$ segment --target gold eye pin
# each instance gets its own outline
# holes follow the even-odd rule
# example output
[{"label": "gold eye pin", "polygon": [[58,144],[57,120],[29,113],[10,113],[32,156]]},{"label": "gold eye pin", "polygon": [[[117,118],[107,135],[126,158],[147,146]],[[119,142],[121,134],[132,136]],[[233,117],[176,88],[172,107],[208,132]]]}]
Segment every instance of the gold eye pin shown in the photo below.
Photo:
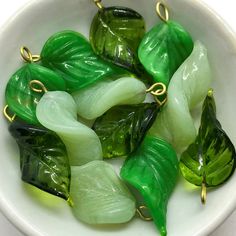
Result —
[{"label": "gold eye pin", "polygon": [[169,11],[166,5],[162,2],[157,2],[156,8],[156,12],[157,14],[160,18],[162,20],[165,22],[167,22],[169,19]]},{"label": "gold eye pin", "polygon": [[40,61],[41,58],[40,55],[32,55],[31,51],[25,46],[22,46],[20,50],[21,56],[25,62],[32,63],[32,62],[36,62]]},{"label": "gold eye pin", "polygon": [[15,119],[16,118],[16,114],[9,114],[9,107],[10,106],[6,105],[3,110],[3,113],[7,120],[12,123]]},{"label": "gold eye pin", "polygon": [[104,9],[103,5],[101,4],[102,0],[93,0],[95,4],[100,10]]},{"label": "gold eye pin", "polygon": [[45,93],[49,91],[47,89],[42,82],[38,80],[33,80],[31,81],[30,81],[29,85],[32,91],[33,90],[35,92],[39,93],[43,93],[43,92]]},{"label": "gold eye pin", "polygon": [[144,211],[146,211],[149,209],[145,206],[139,206],[136,210],[137,214],[142,220],[147,221],[152,221],[154,220],[150,217],[148,216],[144,216],[146,215],[142,212]]},{"label": "gold eye pin", "polygon": [[162,102],[159,98],[159,97],[166,96],[167,94],[167,89],[165,84],[161,83],[157,83],[153,84],[150,88],[146,90],[146,93],[149,93],[153,95],[155,99],[159,106],[163,106],[167,101],[167,97],[163,100],[162,98]]}]

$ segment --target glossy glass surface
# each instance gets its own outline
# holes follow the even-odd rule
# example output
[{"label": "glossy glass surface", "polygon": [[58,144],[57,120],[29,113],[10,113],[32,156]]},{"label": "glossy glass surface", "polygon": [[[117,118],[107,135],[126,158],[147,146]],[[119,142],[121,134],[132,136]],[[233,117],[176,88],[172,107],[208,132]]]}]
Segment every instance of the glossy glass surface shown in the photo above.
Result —
[{"label": "glossy glass surface", "polygon": [[138,51],[138,55],[141,62],[149,74],[153,76],[153,82],[161,82],[168,86],[170,80],[174,73],[183,62],[191,53],[193,49],[193,42],[191,37],[189,33],[179,24],[173,21],[168,21],[167,23],[163,22],[153,27],[144,37],[139,47]]},{"label": "glossy glass surface", "polygon": [[207,96],[203,105],[203,111],[201,120],[201,124],[198,135],[194,143],[191,144],[186,151],[182,154],[181,158],[180,167],[182,174],[186,180],[193,184],[200,186],[204,183],[209,187],[217,186],[223,183],[231,176],[235,169],[236,155],[235,149],[230,139],[224,131],[216,117],[216,110],[214,98],[212,93],[210,92],[208,96]]},{"label": "glossy glass surface", "polygon": [[42,190],[67,200],[69,198],[70,176],[70,169],[69,162],[65,147],[63,143],[59,137],[53,132],[42,127],[30,125],[19,121],[15,121],[10,125],[9,130],[11,134],[15,139],[19,147],[20,155],[20,167],[22,174],[22,180],[41,189]]},{"label": "glossy glass surface", "polygon": [[53,70],[62,76],[65,80],[68,92],[72,92],[88,86],[102,79],[107,78],[117,78],[128,74],[128,72],[105,61],[100,58],[93,52],[92,48],[87,40],[84,36],[77,32],[67,30],[69,31],[62,31],[51,36],[45,44],[42,50],[41,55],[43,65]]},{"label": "glossy glass surface", "polygon": [[197,41],[193,51],[189,58],[185,61],[174,75],[170,83],[168,91],[168,99],[166,104],[154,123],[153,127],[150,129],[150,133],[164,139],[172,144],[180,152],[195,140],[197,133],[194,125],[194,121],[190,112],[196,105],[203,101],[211,85],[212,79],[211,70],[208,59],[207,50],[201,42]]},{"label": "glossy glass surface", "polygon": [[136,209],[135,200],[124,183],[122,183],[110,164],[102,161],[94,161],[80,167],[72,167],[72,177],[70,194],[74,205],[72,210],[77,219],[89,224],[120,224],[129,221],[134,216]]},{"label": "glossy glass surface", "polygon": [[108,7],[110,8],[105,8],[97,13],[93,20],[90,31],[90,41],[94,50],[96,54],[100,55],[104,59],[135,72],[139,70],[140,63],[137,54],[137,50],[140,43],[145,33],[145,23],[143,18],[140,14],[133,10],[128,8],[122,7]]},{"label": "glossy glass surface", "polygon": [[145,100],[146,94],[146,88],[143,82],[142,82],[137,79],[129,77],[125,77],[115,80],[104,80],[97,83],[89,87],[76,92],[72,94],[72,95],[75,100],[77,107],[77,111],[79,115],[87,119],[94,119],[102,115],[113,106],[125,104],[137,104],[141,103]]},{"label": "glossy glass surface", "polygon": [[111,109],[102,116],[97,119],[93,125],[93,129],[96,133],[101,141],[103,152],[103,158],[113,158],[117,157],[126,156],[132,152],[137,149],[142,141],[147,131],[151,126],[155,119],[159,109],[156,103],[148,104],[150,103],[144,103],[137,105],[129,105],[117,106]]},{"label": "glossy glass surface", "polygon": [[65,90],[65,83],[61,76],[51,70],[36,64],[30,64],[25,65],[16,72],[10,79],[7,85],[5,93],[6,101],[11,111],[19,117],[27,122],[31,124],[38,124],[38,121],[36,117],[36,108],[37,104],[42,96],[42,94],[34,92],[29,85],[30,81],[34,80],[38,80],[42,82],[46,86],[48,90]]},{"label": "glossy glass surface", "polygon": [[125,162],[121,170],[121,178],[123,179],[138,190],[144,199],[145,203],[149,210],[154,221],[162,236],[167,235],[166,224],[166,218],[167,206],[169,198],[176,184],[178,173],[178,160],[175,152],[171,145],[170,145],[162,139],[151,136],[146,136],[139,148],[135,152],[131,154]]},{"label": "glossy glass surface", "polygon": [[57,91],[55,92],[49,92],[45,94],[41,99],[37,106],[36,114],[39,121],[42,125],[51,130],[57,133],[59,137],[63,140],[67,150],[70,162],[70,165],[82,165],[90,161],[102,159],[102,151],[101,144],[98,137],[94,131],[81,123],[77,121],[76,105],[72,97],[68,93],[64,92]]}]

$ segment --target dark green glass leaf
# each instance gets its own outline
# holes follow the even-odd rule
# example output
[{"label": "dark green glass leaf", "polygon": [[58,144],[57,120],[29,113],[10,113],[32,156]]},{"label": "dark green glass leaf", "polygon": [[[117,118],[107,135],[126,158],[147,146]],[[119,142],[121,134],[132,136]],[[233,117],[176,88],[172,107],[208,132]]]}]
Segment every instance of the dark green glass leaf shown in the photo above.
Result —
[{"label": "dark green glass leaf", "polygon": [[145,23],[143,18],[140,14],[133,10],[128,8],[120,7],[108,7],[110,8],[105,8],[97,13],[93,20],[90,31],[90,41],[95,52],[97,54],[104,58],[104,59],[135,72],[140,64],[137,54],[137,50],[140,43],[145,33]]},{"label": "dark green glass leaf", "polygon": [[107,62],[96,56],[91,47],[89,43],[84,36],[76,32],[72,31],[63,31],[58,33],[57,33],[50,37],[44,46],[41,53],[41,57],[43,65],[55,71],[61,75],[65,80],[68,92],[73,92],[85,87],[97,81],[108,77],[117,78],[129,74],[128,72]]},{"label": "dark green glass leaf", "polygon": [[43,94],[37,93],[32,90],[29,85],[30,81],[34,80],[38,80],[42,82],[48,90],[65,90],[65,83],[62,77],[61,77],[53,71],[36,64],[27,64],[17,71],[10,79],[7,85],[5,93],[6,101],[11,111],[19,117],[27,122],[31,124],[39,124],[35,114],[36,110],[36,106]]},{"label": "dark green glass leaf", "polygon": [[217,186],[223,183],[231,176],[235,169],[235,161],[236,155],[234,146],[227,135],[223,130],[219,122],[216,117],[216,110],[214,98],[212,92],[210,91],[204,102],[203,107],[203,111],[201,119],[201,124],[198,135],[194,143],[190,145],[186,151],[182,154],[180,164],[180,168],[183,175],[186,180],[195,185],[200,186],[204,183],[209,187]]},{"label": "dark green glass leaf", "polygon": [[70,176],[70,168],[69,161],[67,156],[66,149],[64,145],[58,136],[54,133],[44,128],[26,124],[19,121],[15,121],[10,125],[9,130],[11,134],[15,139],[19,147],[20,151],[20,157],[22,176],[22,180],[43,190],[57,196],[67,200],[69,198]]},{"label": "dark green glass leaf", "polygon": [[140,60],[150,75],[152,75],[155,82],[163,82],[167,87],[171,78],[174,73],[183,62],[191,53],[193,49],[193,42],[191,37],[187,31],[180,25],[172,21],[167,21],[169,22],[159,24],[153,27],[144,37],[139,47],[138,54]]},{"label": "dark green glass leaf", "polygon": [[140,147],[133,153],[129,157],[125,162],[121,170],[121,177],[127,182],[138,190],[143,197],[146,205],[150,211],[153,219],[162,236],[164,236],[167,234],[166,225],[166,216],[167,206],[168,200],[176,183],[177,178],[178,174],[178,160],[175,152],[171,145],[159,138],[152,136],[146,136],[143,141]]},{"label": "dark green glass leaf", "polygon": [[127,105],[117,106],[111,109],[102,116],[97,119],[94,124],[93,128],[96,133],[100,139],[102,145],[103,153],[103,158],[111,158],[123,156],[127,155],[136,149],[140,144],[147,131],[151,126],[155,119],[158,111],[158,107],[156,103],[148,104],[131,105]]}]

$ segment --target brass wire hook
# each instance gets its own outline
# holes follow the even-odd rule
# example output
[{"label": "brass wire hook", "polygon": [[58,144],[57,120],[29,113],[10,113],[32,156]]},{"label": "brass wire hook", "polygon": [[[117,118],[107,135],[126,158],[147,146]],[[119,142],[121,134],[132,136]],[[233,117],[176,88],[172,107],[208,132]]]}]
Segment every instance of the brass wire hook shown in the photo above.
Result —
[{"label": "brass wire hook", "polygon": [[100,10],[104,9],[103,5],[101,4],[102,0],[93,0],[95,4]]},{"label": "brass wire hook", "polygon": [[[157,2],[156,9],[157,14],[161,19],[162,20],[165,22],[167,22],[169,19],[169,11],[166,5],[162,2]],[[162,13],[162,9],[163,11],[165,13]]]},{"label": "brass wire hook", "polygon": [[143,214],[143,210],[147,210],[147,207],[145,206],[139,206],[136,210],[137,213],[140,218],[145,221],[152,221],[154,220],[150,217],[146,216]]},{"label": "brass wire hook", "polygon": [[[40,93],[44,92],[45,93],[49,91],[47,89],[42,82],[38,80],[33,80],[31,81],[30,81],[29,85],[32,91],[33,90],[35,92]],[[38,88],[33,86],[35,86],[36,85],[40,87]]]},{"label": "brass wire hook", "polygon": [[161,106],[165,104],[167,100],[167,98],[166,98],[162,101],[159,100],[158,97],[162,96],[167,94],[167,89],[165,84],[161,83],[156,83],[154,84],[150,87],[150,88],[146,90],[146,93],[149,93],[153,95],[157,103]]},{"label": "brass wire hook", "polygon": [[22,46],[20,50],[21,55],[24,61],[29,63],[36,62],[40,61],[41,59],[40,55],[32,55],[31,51],[25,46]]},{"label": "brass wire hook", "polygon": [[9,107],[10,106],[6,105],[3,110],[3,113],[7,120],[12,123],[15,119],[16,118],[16,114],[10,115],[8,113]]},{"label": "brass wire hook", "polygon": [[202,182],[201,193],[201,201],[204,206],[206,203],[207,194],[207,190],[205,182]]},{"label": "brass wire hook", "polygon": [[203,179],[201,189],[201,201],[204,206],[206,203],[207,193],[206,180],[206,176],[204,172],[203,175]]}]

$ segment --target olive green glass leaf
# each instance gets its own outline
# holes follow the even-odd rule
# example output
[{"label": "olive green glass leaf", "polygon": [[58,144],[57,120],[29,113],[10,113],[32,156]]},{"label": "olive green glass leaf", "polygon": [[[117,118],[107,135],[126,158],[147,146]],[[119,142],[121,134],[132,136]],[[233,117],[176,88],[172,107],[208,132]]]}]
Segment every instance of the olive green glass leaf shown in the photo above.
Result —
[{"label": "olive green glass leaf", "polygon": [[105,61],[98,57],[93,51],[91,46],[85,37],[78,33],[73,31],[64,31],[57,33],[50,37],[44,46],[41,53],[41,58],[43,65],[55,71],[61,75],[65,80],[68,92],[73,92],[85,87],[95,82],[104,78],[110,77],[115,78],[128,74],[128,72]]},{"label": "olive green glass leaf", "polygon": [[111,109],[102,116],[97,119],[94,124],[93,128],[96,133],[100,139],[102,145],[103,153],[103,158],[111,158],[125,156],[132,152],[139,146],[145,135],[147,131],[151,126],[155,119],[158,111],[159,110],[156,103],[149,104],[151,103],[143,104],[136,105],[127,105],[117,106]]},{"label": "olive green glass leaf", "polygon": [[137,54],[137,50],[140,43],[145,33],[145,23],[143,18],[140,14],[133,10],[128,8],[120,7],[108,7],[110,8],[105,8],[97,13],[93,20],[90,31],[90,41],[95,52],[97,54],[104,58],[104,59],[135,72],[140,64]]},{"label": "olive green glass leaf", "polygon": [[138,54],[140,60],[143,65],[149,74],[153,76],[153,80],[156,82],[163,82],[167,87],[171,78],[174,73],[187,57],[189,56],[193,49],[193,42],[191,37],[182,26],[177,23],[173,21],[168,21],[163,23],[158,24],[151,29],[144,37],[139,47]]},{"label": "olive green glass leaf", "polygon": [[186,180],[195,185],[200,186],[204,184],[208,187],[212,187],[217,186],[223,183],[231,176],[235,169],[235,161],[236,155],[234,146],[227,135],[223,130],[219,122],[216,117],[216,110],[215,103],[212,91],[209,91],[208,95],[205,100],[203,106],[203,111],[201,119],[201,123],[198,135],[194,143],[190,145],[186,151],[182,154],[180,164],[180,168],[183,175]]},{"label": "olive green glass leaf", "polygon": [[70,168],[65,146],[60,139],[56,134],[42,127],[39,127],[27,124],[20,121],[15,121],[10,125],[9,130],[11,134],[15,139],[19,147],[20,153],[21,170],[22,174],[22,180],[25,182],[35,186],[47,192],[62,198],[66,200],[69,198],[70,176]]},{"label": "olive green glass leaf", "polygon": [[178,160],[175,152],[171,145],[159,138],[152,136],[146,136],[140,146],[135,152],[131,154],[125,162],[121,170],[121,178],[138,190],[143,197],[145,203],[149,210],[154,221],[162,236],[164,236],[167,234],[166,225],[166,218],[167,206],[168,200],[175,186],[178,174]]},{"label": "olive green glass leaf", "polygon": [[46,86],[48,90],[65,90],[65,83],[62,77],[51,70],[36,64],[30,64],[25,65],[16,72],[10,79],[7,85],[5,93],[6,101],[11,111],[23,120],[31,124],[38,124],[38,121],[36,117],[36,106],[43,94],[37,93],[32,90],[29,85],[30,81],[34,80],[38,80],[42,82]]}]

